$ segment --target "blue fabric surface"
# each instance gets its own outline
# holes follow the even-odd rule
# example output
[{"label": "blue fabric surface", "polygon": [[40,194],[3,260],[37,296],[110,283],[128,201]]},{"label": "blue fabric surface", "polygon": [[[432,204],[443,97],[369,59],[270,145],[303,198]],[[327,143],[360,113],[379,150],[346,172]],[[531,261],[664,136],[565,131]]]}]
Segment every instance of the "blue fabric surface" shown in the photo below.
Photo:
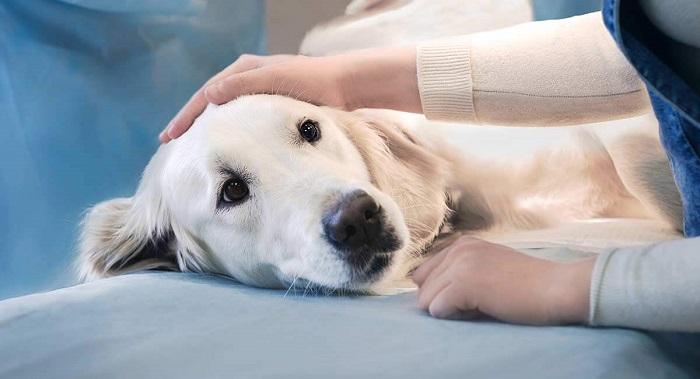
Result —
[{"label": "blue fabric surface", "polygon": [[601,6],[601,0],[533,0],[533,15],[535,20],[559,19],[588,13],[600,10]]},{"label": "blue fabric surface", "polygon": [[123,1],[101,0],[2,0],[0,4],[0,163],[0,298],[57,286],[73,280],[70,267],[80,214],[90,205],[105,199],[133,194],[141,172],[157,146],[157,134],[186,100],[206,79],[245,52],[262,52],[265,40],[263,2],[256,0],[135,0]]},{"label": "blue fabric surface", "polygon": [[669,159],[676,183],[680,191],[684,212],[684,232],[687,237],[700,237],[700,96],[653,51],[657,45],[665,43],[664,38],[643,13],[636,0],[606,0],[603,13],[606,25],[614,37],[620,48],[647,84],[655,114],[658,120],[661,141]]},{"label": "blue fabric surface", "polygon": [[478,322],[446,321],[432,318],[416,308],[414,293],[391,296],[355,297],[302,297],[302,291],[289,293],[251,288],[220,278],[174,273],[147,273],[123,276],[57,291],[0,301],[0,379],[45,378],[296,378],[300,377],[409,378],[678,378],[697,377],[700,359],[700,339],[691,335],[651,335],[625,329],[592,329],[576,327],[523,327],[484,321]]}]

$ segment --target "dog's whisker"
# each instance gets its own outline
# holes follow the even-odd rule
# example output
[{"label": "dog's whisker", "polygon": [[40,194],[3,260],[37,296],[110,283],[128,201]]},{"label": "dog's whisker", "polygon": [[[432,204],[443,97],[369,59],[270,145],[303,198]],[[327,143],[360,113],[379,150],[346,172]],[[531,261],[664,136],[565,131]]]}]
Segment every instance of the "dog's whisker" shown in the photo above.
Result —
[{"label": "dog's whisker", "polygon": [[300,87],[298,93],[293,97],[297,100],[304,100],[304,96],[307,92],[306,88],[302,87]]},{"label": "dog's whisker", "polygon": [[269,93],[274,95],[275,93],[275,85],[276,77],[273,77],[271,82],[270,85],[270,91]]},{"label": "dog's whisker", "polygon": [[291,86],[288,91],[286,96],[294,98],[293,94],[299,86],[301,84],[301,80],[297,80],[292,88]]},{"label": "dog's whisker", "polygon": [[307,282],[307,287],[308,285],[309,281],[305,279],[303,279],[303,275],[306,273],[306,267],[303,267],[301,271],[296,275],[295,276],[290,287],[287,291],[283,297],[286,297],[290,289],[293,289],[294,293],[295,296],[297,292],[297,290],[296,283],[299,278],[302,278],[302,280],[306,280]]},{"label": "dog's whisker", "polygon": [[308,290],[310,285],[311,285],[311,281],[307,281],[307,282],[306,286],[302,295],[302,299],[303,298],[306,296],[307,290]]},{"label": "dog's whisker", "polygon": [[290,285],[283,296],[284,297],[286,297],[290,291],[294,286],[296,282],[300,275],[295,275]]}]

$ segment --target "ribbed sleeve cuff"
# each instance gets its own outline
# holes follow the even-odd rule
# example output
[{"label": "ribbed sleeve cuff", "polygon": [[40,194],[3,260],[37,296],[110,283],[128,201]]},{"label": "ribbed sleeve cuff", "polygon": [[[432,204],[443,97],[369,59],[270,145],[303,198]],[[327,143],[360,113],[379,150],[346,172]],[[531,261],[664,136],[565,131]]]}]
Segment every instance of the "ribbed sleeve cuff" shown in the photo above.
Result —
[{"label": "ribbed sleeve cuff", "polygon": [[429,119],[449,121],[478,122],[474,109],[470,54],[470,41],[463,39],[442,40],[418,45],[416,61],[419,91],[424,115]]},{"label": "ribbed sleeve cuff", "polygon": [[596,260],[593,270],[591,281],[589,304],[589,312],[588,323],[593,326],[597,326],[601,325],[600,320],[600,312],[601,294],[604,288],[608,291],[614,291],[613,289],[607,288],[605,280],[605,271],[612,256],[615,252],[615,250],[609,250],[600,254]]}]

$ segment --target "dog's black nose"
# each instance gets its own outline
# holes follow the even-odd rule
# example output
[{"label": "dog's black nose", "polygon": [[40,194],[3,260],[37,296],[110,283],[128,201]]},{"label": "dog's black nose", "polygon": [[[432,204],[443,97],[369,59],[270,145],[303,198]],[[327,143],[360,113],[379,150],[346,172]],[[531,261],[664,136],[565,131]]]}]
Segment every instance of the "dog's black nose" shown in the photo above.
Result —
[{"label": "dog's black nose", "polygon": [[328,212],[324,218],[323,223],[324,233],[331,243],[345,250],[355,250],[365,247],[372,249],[377,241],[378,237],[382,230],[382,221],[380,215],[380,208],[373,198],[363,191],[355,191],[350,194],[345,196]]}]

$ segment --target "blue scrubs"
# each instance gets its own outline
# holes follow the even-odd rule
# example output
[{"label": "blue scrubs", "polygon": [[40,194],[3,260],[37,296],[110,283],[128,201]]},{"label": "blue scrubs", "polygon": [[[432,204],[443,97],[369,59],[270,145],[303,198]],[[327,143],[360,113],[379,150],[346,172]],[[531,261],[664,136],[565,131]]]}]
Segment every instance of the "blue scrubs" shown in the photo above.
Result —
[{"label": "blue scrubs", "polygon": [[672,70],[658,53],[667,39],[647,18],[636,0],[604,0],[603,13],[604,21],[620,48],[645,82],[647,86],[655,113],[659,123],[661,141],[670,161],[675,180],[681,194],[684,212],[684,232],[687,237],[700,236],[700,95],[681,77]]},{"label": "blue scrubs", "polygon": [[158,146],[157,135],[195,90],[210,77],[244,53],[264,53],[265,23],[264,2],[257,0],[145,0],[129,1],[105,0],[0,0],[0,299],[71,284],[75,277],[71,269],[81,215],[90,206],[107,199],[133,195],[141,172]]}]

